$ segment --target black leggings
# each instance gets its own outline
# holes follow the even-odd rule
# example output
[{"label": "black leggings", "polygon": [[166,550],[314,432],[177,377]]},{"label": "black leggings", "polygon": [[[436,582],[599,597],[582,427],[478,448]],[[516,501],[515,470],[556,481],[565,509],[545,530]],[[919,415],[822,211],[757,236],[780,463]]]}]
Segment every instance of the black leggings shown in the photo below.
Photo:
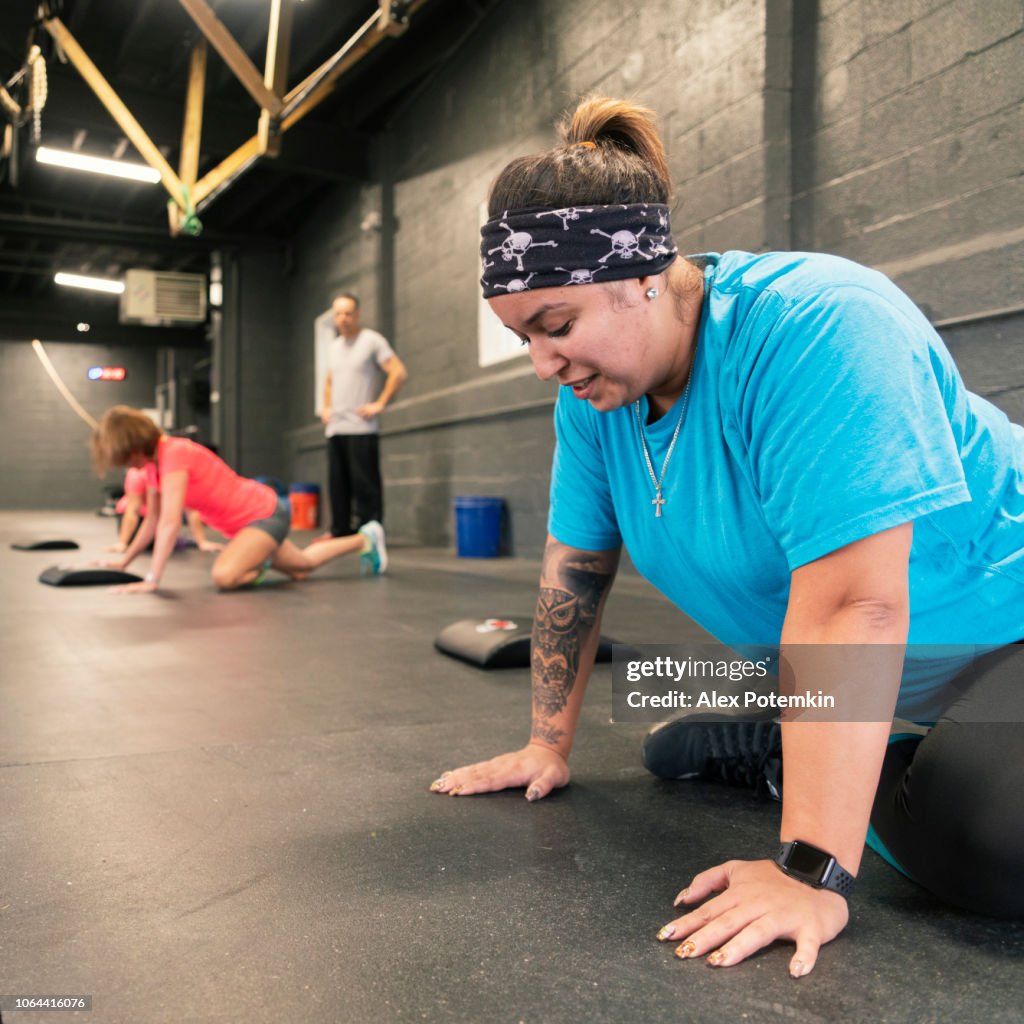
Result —
[{"label": "black leggings", "polygon": [[871,817],[872,829],[907,875],[950,905],[997,917],[1024,918],[1024,671],[1024,649],[1012,644],[977,660],[956,682],[963,695],[950,706],[927,736],[889,743]]}]

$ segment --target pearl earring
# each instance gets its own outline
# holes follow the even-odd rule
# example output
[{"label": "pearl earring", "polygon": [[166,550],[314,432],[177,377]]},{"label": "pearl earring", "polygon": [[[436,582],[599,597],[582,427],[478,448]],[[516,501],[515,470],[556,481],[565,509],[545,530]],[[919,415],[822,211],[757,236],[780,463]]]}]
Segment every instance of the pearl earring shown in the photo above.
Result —
[{"label": "pearl earring", "polygon": [[658,289],[654,287],[650,287],[644,292],[649,301],[655,299],[659,293]]}]

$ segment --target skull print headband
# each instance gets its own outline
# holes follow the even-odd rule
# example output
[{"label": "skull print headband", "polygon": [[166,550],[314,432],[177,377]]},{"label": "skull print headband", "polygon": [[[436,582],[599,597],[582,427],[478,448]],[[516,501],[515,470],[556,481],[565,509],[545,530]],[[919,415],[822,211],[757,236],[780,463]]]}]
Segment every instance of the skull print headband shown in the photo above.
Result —
[{"label": "skull print headband", "polygon": [[678,251],[671,235],[668,207],[662,204],[638,203],[552,209],[532,209],[509,211],[487,222],[481,230],[482,287],[485,298],[513,292],[641,277],[660,273],[673,263]]}]

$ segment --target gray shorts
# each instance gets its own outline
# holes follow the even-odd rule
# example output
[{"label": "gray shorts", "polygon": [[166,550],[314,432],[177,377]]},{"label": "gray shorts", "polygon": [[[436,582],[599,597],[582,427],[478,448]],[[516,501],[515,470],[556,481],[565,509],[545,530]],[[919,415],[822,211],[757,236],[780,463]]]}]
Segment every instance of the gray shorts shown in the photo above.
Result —
[{"label": "gray shorts", "polygon": [[279,497],[275,511],[269,517],[251,522],[246,524],[246,528],[257,528],[268,534],[280,545],[287,538],[290,530],[291,512],[290,504],[286,498]]}]

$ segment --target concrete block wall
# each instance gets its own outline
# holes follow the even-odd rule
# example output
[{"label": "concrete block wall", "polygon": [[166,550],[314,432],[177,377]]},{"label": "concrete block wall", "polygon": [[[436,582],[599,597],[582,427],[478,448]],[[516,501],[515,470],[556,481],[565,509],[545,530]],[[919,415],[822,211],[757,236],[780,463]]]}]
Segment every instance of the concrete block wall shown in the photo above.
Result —
[{"label": "concrete block wall", "polygon": [[384,423],[384,467],[388,491],[388,527],[397,539],[453,546],[451,498],[464,493],[498,494],[509,503],[513,552],[531,557],[540,553],[546,531],[547,495],[553,439],[551,416],[555,387],[537,381],[526,356],[482,369],[477,360],[478,250],[480,206],[495,175],[512,157],[549,148],[555,141],[553,122],[589,90],[635,98],[658,111],[679,189],[675,231],[681,247],[693,250],[728,246],[758,249],[780,244],[789,212],[778,207],[779,180],[788,187],[788,166],[780,180],[773,153],[789,134],[788,107],[766,89],[766,62],[780,59],[769,43],[769,10],[764,0],[681,3],[663,0],[645,4],[642,18],[633,8],[607,0],[589,3],[552,1],[500,6],[424,92],[391,124],[395,207],[395,340],[410,369],[410,381]]},{"label": "concrete block wall", "polygon": [[[0,416],[0,507],[30,509],[88,509],[102,506],[105,485],[119,485],[124,474],[114,472],[101,481],[92,470],[88,445],[91,429],[63,399],[35,354],[30,341],[0,343],[0,380],[6,382]],[[95,344],[48,343],[44,350],[71,393],[95,420],[109,407],[118,403],[147,408],[154,406],[156,375],[156,348],[109,347]],[[86,371],[96,365],[124,366],[128,372],[123,382],[89,382]],[[33,533],[30,519],[26,520],[25,534]]]},{"label": "concrete block wall", "polygon": [[672,125],[666,134],[671,168],[678,188],[679,202],[672,222],[678,245],[684,253],[730,249],[764,250],[788,245],[789,141],[789,100],[790,80],[788,0],[742,0],[729,4],[684,5],[691,16],[680,27],[661,81],[650,102]]},{"label": "concrete block wall", "polygon": [[935,319],[941,320],[1019,304],[1024,300],[1024,183],[1022,176],[1021,122],[1024,111],[1024,6],[1017,0],[853,0],[821,3],[814,71],[815,99],[795,154],[794,247],[840,253],[889,273]]},{"label": "concrete block wall", "polygon": [[[324,309],[331,284],[352,282],[364,296],[378,286],[377,322],[392,326],[392,341],[410,368],[410,381],[384,420],[383,452],[390,532],[399,541],[452,545],[450,500],[459,493],[500,494],[510,500],[515,554],[539,554],[544,532],[554,389],[534,379],[527,357],[481,369],[477,362],[478,214],[491,180],[509,158],[554,144],[553,121],[590,89],[635,98],[658,111],[678,192],[673,229],[683,251],[790,248],[834,251],[889,272],[941,325],[964,360],[966,379],[1008,409],[1024,403],[981,372],[990,359],[1005,359],[1024,381],[1016,319],[1004,317],[993,328],[984,312],[1021,304],[1024,254],[1020,173],[1022,8],[1018,0],[653,0],[639,8],[612,0],[534,0],[494,6],[458,52],[392,117],[380,146],[383,196],[364,188],[340,188],[298,235],[290,288],[293,350],[288,466],[306,479],[324,465],[319,430],[307,409],[312,367],[303,363],[315,315]],[[376,201],[396,213],[378,246],[358,230],[362,213]]]},{"label": "concrete block wall", "polygon": [[943,328],[940,332],[956,362],[960,373],[972,391],[985,397],[1003,411],[1015,423],[1024,425],[1024,370],[1021,349],[1024,336],[1024,313],[1012,316],[991,318]]},{"label": "concrete block wall", "polygon": [[[506,518],[504,544],[506,552],[536,552],[542,550],[546,534],[550,461],[554,437],[549,409],[545,408],[467,420],[425,431],[421,430],[391,434],[387,439],[385,465],[389,481],[386,497],[386,517],[393,535],[414,535],[419,543],[444,547],[454,545],[454,499],[463,495],[498,496],[505,500]],[[434,433],[442,435],[435,442],[428,436]]]},{"label": "concrete block wall", "polygon": [[293,372],[291,365],[293,341],[283,254],[270,250],[255,250],[248,252],[223,254],[224,300],[215,334],[215,357],[217,364],[217,399],[213,407],[214,439],[222,458],[242,475],[281,477],[287,469],[285,438],[289,412],[288,381]]},{"label": "concrete block wall", "polygon": [[241,272],[248,285],[242,292],[240,307],[242,329],[239,378],[241,425],[237,470],[245,475],[281,477],[285,470],[284,441],[280,427],[282,415],[288,406],[288,390],[283,384],[289,378],[291,362],[288,293],[281,254],[268,252],[242,254]]},{"label": "concrete block wall", "polygon": [[[490,6],[461,47],[382,126],[373,146],[374,182],[340,185],[308,210],[287,254],[248,253],[231,256],[235,295],[225,307],[216,420],[225,438],[224,453],[242,472],[325,482],[323,441],[313,402],[313,322],[340,287],[360,294],[366,324],[384,329],[411,370],[410,381],[383,423],[389,528],[398,541],[452,545],[451,499],[459,493],[502,494],[509,502],[515,553],[538,554],[544,530],[554,390],[534,378],[526,355],[483,369],[477,361],[479,207],[495,174],[511,157],[551,146],[554,120],[590,89],[635,98],[658,111],[677,188],[674,230],[683,250],[801,248],[838,252],[888,272],[933,317],[955,350],[967,382],[1011,412],[1024,407],[1024,361],[1019,343],[1024,272],[1021,129],[1024,106],[1024,11],[1019,0],[649,0],[639,7],[614,0],[526,0]],[[0,345],[5,380],[18,380],[0,407],[3,504],[90,507],[99,493],[76,437],[77,425],[24,343]],[[90,345],[53,346],[74,381],[89,361],[125,363],[131,375],[117,397],[150,406],[154,384],[153,351],[117,352]],[[380,230],[364,224],[368,212],[383,215]]]}]

